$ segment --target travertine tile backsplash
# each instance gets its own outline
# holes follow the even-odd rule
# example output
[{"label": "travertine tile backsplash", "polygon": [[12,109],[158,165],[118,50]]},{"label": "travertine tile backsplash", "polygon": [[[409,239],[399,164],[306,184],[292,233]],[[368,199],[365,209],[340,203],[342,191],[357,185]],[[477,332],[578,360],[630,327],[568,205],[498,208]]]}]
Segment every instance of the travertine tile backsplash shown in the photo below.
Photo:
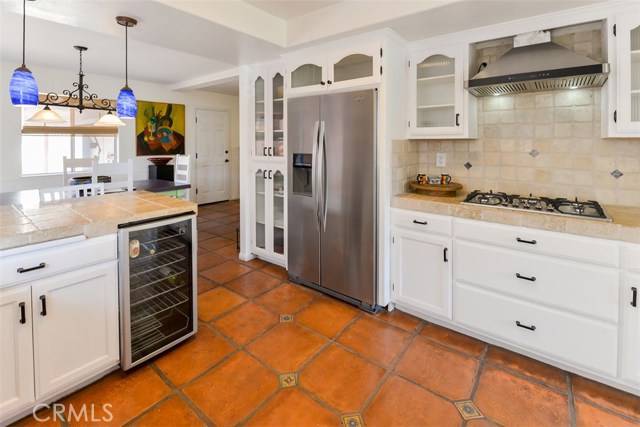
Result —
[{"label": "travertine tile backsplash", "polygon": [[[393,154],[394,181],[393,186],[394,193],[406,191],[408,182],[413,181],[418,173],[437,175],[447,173],[464,186],[463,192],[479,189],[523,194],[546,195],[554,197],[593,199],[605,204],[640,206],[640,139],[600,139],[600,88],[595,88],[493,97],[478,98],[478,138],[474,140],[426,140],[394,141]],[[436,153],[447,153],[447,167],[438,169],[435,165]],[[618,179],[611,174],[616,170],[623,173]],[[472,165],[468,170],[464,165],[467,161]]]}]

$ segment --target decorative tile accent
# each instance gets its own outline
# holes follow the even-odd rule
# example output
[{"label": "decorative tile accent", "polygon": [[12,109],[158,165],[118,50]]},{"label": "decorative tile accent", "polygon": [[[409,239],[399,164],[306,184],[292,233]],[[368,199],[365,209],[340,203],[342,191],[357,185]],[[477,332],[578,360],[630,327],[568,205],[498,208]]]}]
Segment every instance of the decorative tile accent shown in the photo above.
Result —
[{"label": "decorative tile accent", "polygon": [[612,170],[611,174],[613,177],[617,179],[624,175],[622,172],[617,169],[613,171]]},{"label": "decorative tile accent", "polygon": [[296,373],[285,373],[287,374],[283,374],[279,375],[279,382],[280,388],[284,388],[293,387],[298,385],[298,374]]},{"label": "decorative tile accent", "polygon": [[480,412],[476,405],[470,400],[464,400],[462,401],[454,402],[457,409],[465,420],[485,418]]},{"label": "decorative tile accent", "polygon": [[529,153],[529,155],[533,157],[533,158],[537,157],[540,153],[535,149],[532,149]]},{"label": "decorative tile accent", "polygon": [[470,162],[466,162],[464,165],[464,166],[467,170],[471,168],[473,166]]},{"label": "decorative tile accent", "polygon": [[280,317],[280,323],[292,322],[293,320],[293,315],[289,314],[281,314]]},{"label": "decorative tile accent", "polygon": [[343,426],[346,427],[364,427],[364,424],[360,415],[358,414],[348,414],[350,415],[345,415],[341,416],[341,421]]}]

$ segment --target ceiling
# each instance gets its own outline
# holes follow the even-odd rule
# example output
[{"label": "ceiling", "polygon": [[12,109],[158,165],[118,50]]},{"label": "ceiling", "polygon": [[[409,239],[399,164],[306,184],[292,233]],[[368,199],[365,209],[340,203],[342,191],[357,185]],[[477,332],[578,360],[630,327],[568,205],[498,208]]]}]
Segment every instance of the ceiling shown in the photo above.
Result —
[{"label": "ceiling", "polygon": [[[27,64],[36,74],[38,66],[78,71],[78,55],[72,46],[83,45],[90,49],[83,55],[85,73],[122,77],[124,65],[124,28],[116,24],[115,15],[134,16],[139,22],[138,26],[129,29],[129,78],[181,88],[195,88],[237,94],[237,80],[228,76],[240,65],[270,60],[286,52],[329,40],[386,27],[390,28],[408,41],[420,39],[525,17],[543,14],[608,0],[348,0],[336,1],[204,0],[40,0],[27,3]],[[0,60],[19,65],[21,61],[22,0],[0,0]]]}]

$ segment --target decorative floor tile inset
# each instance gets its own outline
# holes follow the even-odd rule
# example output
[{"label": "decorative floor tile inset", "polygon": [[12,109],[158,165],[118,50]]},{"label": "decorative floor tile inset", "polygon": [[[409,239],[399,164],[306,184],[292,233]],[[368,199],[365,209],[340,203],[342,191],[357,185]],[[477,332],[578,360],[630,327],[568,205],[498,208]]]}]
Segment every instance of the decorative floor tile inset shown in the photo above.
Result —
[{"label": "decorative floor tile inset", "polygon": [[280,317],[280,323],[292,322],[293,320],[293,315],[289,314],[281,314]]},{"label": "decorative floor tile inset", "polygon": [[283,374],[279,375],[279,382],[280,388],[284,388],[293,387],[298,385],[298,377],[297,373],[285,373],[287,374]]},{"label": "decorative floor tile inset", "polygon": [[364,427],[364,424],[360,415],[358,414],[351,414],[349,415],[345,415],[341,417],[341,419],[343,427]]},{"label": "decorative floor tile inset", "polygon": [[476,419],[484,418],[484,417],[474,403],[470,400],[465,400],[461,401],[455,402],[454,403],[456,407],[462,416],[465,420]]}]

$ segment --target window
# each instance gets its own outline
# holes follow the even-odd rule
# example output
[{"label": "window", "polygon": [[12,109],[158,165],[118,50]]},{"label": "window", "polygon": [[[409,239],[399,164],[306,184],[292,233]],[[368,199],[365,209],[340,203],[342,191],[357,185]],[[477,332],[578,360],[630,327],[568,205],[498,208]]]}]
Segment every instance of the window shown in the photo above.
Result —
[{"label": "window", "polygon": [[81,114],[76,108],[60,107],[49,107],[66,120],[67,123],[42,125],[33,125],[25,120],[34,115],[42,106],[23,107],[22,116],[22,134],[21,143],[22,175],[61,174],[63,156],[74,158],[84,158],[98,156],[98,161],[103,163],[116,161],[118,155],[117,151],[118,145],[117,128],[92,126],[105,113],[97,110],[84,110]]}]

